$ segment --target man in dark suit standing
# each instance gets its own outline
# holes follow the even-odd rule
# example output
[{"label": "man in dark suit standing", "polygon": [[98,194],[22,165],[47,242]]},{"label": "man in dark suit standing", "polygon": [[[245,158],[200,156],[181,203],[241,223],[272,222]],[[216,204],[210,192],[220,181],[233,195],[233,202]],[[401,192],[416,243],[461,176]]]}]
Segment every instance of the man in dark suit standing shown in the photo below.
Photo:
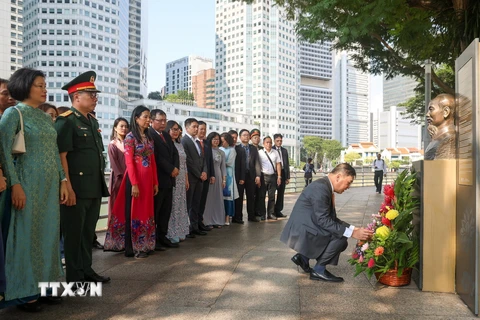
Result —
[{"label": "man in dark suit standing", "polygon": [[[306,272],[310,272],[310,279],[337,282],[342,282],[343,278],[335,276],[325,269],[327,264],[337,265],[340,253],[344,251],[348,245],[347,239],[351,237],[361,240],[366,240],[373,235],[372,231],[362,228],[355,227],[337,218],[335,207],[335,192],[340,194],[349,188],[356,175],[355,169],[348,164],[343,163],[336,166],[328,176],[317,180],[304,189],[296,202],[289,219],[282,233],[280,240],[298,253],[292,257],[292,261]],[[316,259],[317,262],[313,269],[309,267],[309,259]]]},{"label": "man in dark suit standing", "polygon": [[[230,130],[228,133],[231,135],[234,141],[236,154],[235,165],[235,178],[237,185],[237,191],[242,186],[243,188],[245,177],[245,172],[246,162],[245,151],[241,144],[237,144],[238,132],[234,130]],[[242,209],[240,211],[235,207],[235,215],[232,220],[232,223],[244,224],[243,215]],[[242,200],[242,208],[243,206],[243,198]]]},{"label": "man in dark suit standing", "polygon": [[235,200],[235,216],[243,216],[242,212],[243,206],[243,198],[244,192],[246,193],[247,205],[248,221],[255,222],[260,222],[261,220],[260,216],[255,214],[255,188],[260,187],[261,167],[257,148],[249,144],[250,136],[250,132],[246,129],[242,129],[240,132],[240,137],[241,143],[240,147],[244,149],[245,163],[246,163],[244,184],[238,186],[239,198]]},{"label": "man in dark suit standing", "polygon": [[[260,179],[260,183],[259,187],[255,188],[255,203],[254,210],[256,215],[260,216],[262,221],[266,220],[265,209],[265,196],[262,196],[266,187],[264,178],[263,169],[261,161],[260,162],[261,174]],[[264,147],[260,145],[260,138],[261,132],[257,129],[252,129],[250,132],[250,139],[254,147],[259,151],[264,149]]]},{"label": "man in dark suit standing", "polygon": [[189,237],[195,237],[195,235],[206,235],[208,233],[199,229],[200,219],[199,210],[203,186],[203,182],[207,180],[207,166],[200,142],[197,137],[198,131],[198,121],[194,118],[189,118],[184,121],[185,133],[181,141],[185,151],[188,174],[189,188],[187,192],[187,208],[189,213],[190,223],[190,232]]},{"label": "man in dark suit standing", "polygon": [[204,225],[203,220],[203,216],[205,209],[206,202],[209,189],[209,184],[215,184],[215,172],[214,168],[212,151],[211,147],[206,139],[206,123],[203,121],[199,121],[198,132],[197,137],[202,147],[202,152],[204,152],[205,159],[207,166],[207,179],[203,182],[203,186],[201,199],[199,213],[199,229],[202,231],[210,231],[214,227],[208,227]]},{"label": "man in dark suit standing", "polygon": [[179,157],[177,149],[174,145],[169,133],[165,132],[166,124],[166,116],[165,112],[159,109],[155,109],[150,112],[151,120],[151,125],[149,129],[150,136],[153,137],[154,145],[154,153],[157,170],[157,174],[159,186],[159,190],[157,194],[154,198],[154,205],[156,229],[156,244],[155,249],[162,251],[167,247],[175,248],[179,247],[178,243],[173,243],[166,237],[172,208],[172,194],[175,183],[175,178],[179,173]]},{"label": "man in dark suit standing", "polygon": [[275,216],[278,218],[283,218],[288,217],[282,213],[284,206],[284,197],[286,185],[289,184],[290,176],[290,169],[288,151],[282,147],[283,140],[283,136],[280,134],[274,134],[274,140],[275,148],[278,152],[281,160],[282,168],[281,172],[282,182],[277,188],[277,195],[275,205]]}]

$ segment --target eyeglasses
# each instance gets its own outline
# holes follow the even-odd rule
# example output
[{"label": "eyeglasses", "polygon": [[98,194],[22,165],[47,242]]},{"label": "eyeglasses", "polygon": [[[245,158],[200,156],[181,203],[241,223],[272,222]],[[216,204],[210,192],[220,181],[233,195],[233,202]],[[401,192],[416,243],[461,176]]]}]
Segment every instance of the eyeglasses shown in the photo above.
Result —
[{"label": "eyeglasses", "polygon": [[94,99],[98,98],[98,94],[97,92],[93,92],[83,91],[84,92],[80,92],[88,95],[92,98],[93,99]]},{"label": "eyeglasses", "polygon": [[45,85],[39,85],[33,84],[34,87],[44,90],[47,90],[47,86]]},{"label": "eyeglasses", "polygon": [[153,119],[153,121],[162,123],[166,123],[167,121],[167,119]]},{"label": "eyeglasses", "polygon": [[181,130],[178,128],[172,128],[169,130],[171,130],[175,132]]}]

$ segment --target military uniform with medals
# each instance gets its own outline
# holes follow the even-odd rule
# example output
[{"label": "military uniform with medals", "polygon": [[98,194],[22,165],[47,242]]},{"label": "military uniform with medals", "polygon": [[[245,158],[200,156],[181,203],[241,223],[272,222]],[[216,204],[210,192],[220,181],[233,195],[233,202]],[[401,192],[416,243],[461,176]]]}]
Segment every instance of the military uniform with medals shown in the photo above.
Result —
[{"label": "military uniform with medals", "polygon": [[[110,196],[104,178],[105,160],[103,154],[104,149],[97,119],[90,113],[85,116],[73,106],[70,110],[60,115],[54,124],[58,134],[57,140],[60,153],[67,153],[68,172],[71,185],[76,197],[76,204],[72,206],[61,205],[61,225],[64,236],[66,271],[66,282],[86,281],[105,282],[110,278],[100,276],[92,270],[92,240],[95,236],[95,230],[100,211],[102,197]],[[99,92],[94,85],[96,74],[92,70],[80,75],[62,88],[70,94],[76,92]]]}]

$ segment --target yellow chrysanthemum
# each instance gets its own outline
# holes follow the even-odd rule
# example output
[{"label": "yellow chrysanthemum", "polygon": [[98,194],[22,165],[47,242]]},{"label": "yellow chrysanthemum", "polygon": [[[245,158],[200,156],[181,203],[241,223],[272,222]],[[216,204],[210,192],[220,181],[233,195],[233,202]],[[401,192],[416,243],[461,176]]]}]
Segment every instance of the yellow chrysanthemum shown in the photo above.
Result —
[{"label": "yellow chrysanthemum", "polygon": [[390,233],[390,229],[386,226],[382,226],[378,228],[377,228],[375,233],[379,238],[384,239],[388,238],[388,237]]},{"label": "yellow chrysanthemum", "polygon": [[394,220],[399,214],[397,210],[389,210],[386,214],[386,218],[390,220]]}]

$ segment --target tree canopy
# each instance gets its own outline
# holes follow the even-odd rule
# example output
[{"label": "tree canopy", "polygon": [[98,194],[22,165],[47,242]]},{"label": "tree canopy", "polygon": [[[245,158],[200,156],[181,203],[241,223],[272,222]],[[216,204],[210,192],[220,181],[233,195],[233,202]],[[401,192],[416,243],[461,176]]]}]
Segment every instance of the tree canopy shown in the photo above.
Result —
[{"label": "tree canopy", "polygon": [[322,139],[321,137],[313,136],[305,136],[303,139],[303,145],[307,153],[307,157],[311,157],[313,159],[318,158],[316,159],[319,163],[323,163],[323,157],[325,154],[325,158],[329,160],[333,160],[337,159],[340,155],[343,148],[340,142],[336,140],[332,140]]},{"label": "tree canopy", "polygon": [[194,101],[194,98],[192,93],[188,93],[188,91],[186,90],[180,90],[175,94],[170,94],[165,97],[165,100],[169,102],[181,102]]},{"label": "tree canopy", "polygon": [[158,91],[153,91],[148,94],[148,99],[157,100],[162,100],[162,97],[160,92]]},{"label": "tree canopy", "polygon": [[[436,66],[447,65],[454,71],[454,61],[472,40],[480,36],[480,1],[475,0],[312,0],[274,0],[277,5],[284,7],[290,20],[296,18],[296,32],[302,39],[311,42],[332,42],[334,50],[353,52],[352,56],[355,66],[363,71],[377,75],[382,74],[388,79],[398,75],[411,76],[421,80],[424,75],[424,61],[430,59],[433,64],[432,80],[443,92],[454,93],[454,88],[439,77],[436,71]],[[243,0],[249,4],[255,0]]]}]

